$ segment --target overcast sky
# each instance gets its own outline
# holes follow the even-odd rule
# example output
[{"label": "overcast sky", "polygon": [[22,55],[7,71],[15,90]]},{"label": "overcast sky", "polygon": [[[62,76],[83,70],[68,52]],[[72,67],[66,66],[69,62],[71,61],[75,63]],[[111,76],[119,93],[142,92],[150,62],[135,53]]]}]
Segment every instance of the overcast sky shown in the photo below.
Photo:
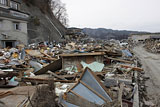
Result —
[{"label": "overcast sky", "polygon": [[61,0],[62,2],[66,4],[67,11],[69,19],[69,26],[72,27],[78,27],[82,28],[86,27],[95,28],[107,28],[123,30],[132,30],[145,31],[156,32],[160,32],[160,0]]}]

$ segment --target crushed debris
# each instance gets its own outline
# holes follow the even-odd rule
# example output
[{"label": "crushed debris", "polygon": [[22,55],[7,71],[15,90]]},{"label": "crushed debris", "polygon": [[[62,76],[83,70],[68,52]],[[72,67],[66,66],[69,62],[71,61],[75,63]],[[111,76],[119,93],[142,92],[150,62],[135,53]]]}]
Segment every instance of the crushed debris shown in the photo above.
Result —
[{"label": "crushed debris", "polygon": [[[120,44],[117,40],[109,40],[105,41],[103,40],[99,41],[89,38],[81,33],[74,38],[75,31],[73,34],[71,31],[67,37],[69,41],[65,41],[57,43],[52,43],[48,44],[44,42],[32,44],[26,47],[20,45],[15,48],[10,48],[0,49],[0,88],[7,88],[6,90],[0,91],[0,98],[4,98],[6,97],[16,95],[11,91],[6,91],[12,87],[18,88],[17,87],[31,86],[35,88],[31,95],[28,90],[29,95],[25,97],[21,97],[21,102],[17,102],[17,107],[21,107],[25,104],[25,107],[29,107],[33,105],[37,106],[42,107],[49,105],[56,106],[63,106],[67,107],[74,106],[90,106],[94,107],[103,106],[107,106],[109,105],[113,107],[121,106],[134,107],[138,107],[142,103],[149,106],[153,104],[146,99],[141,101],[140,98],[144,98],[143,92],[144,84],[140,83],[145,79],[142,75],[144,73],[143,69],[139,65],[139,61],[134,55],[131,49],[129,48],[131,43]],[[4,100],[0,100],[5,104],[7,102]]]}]

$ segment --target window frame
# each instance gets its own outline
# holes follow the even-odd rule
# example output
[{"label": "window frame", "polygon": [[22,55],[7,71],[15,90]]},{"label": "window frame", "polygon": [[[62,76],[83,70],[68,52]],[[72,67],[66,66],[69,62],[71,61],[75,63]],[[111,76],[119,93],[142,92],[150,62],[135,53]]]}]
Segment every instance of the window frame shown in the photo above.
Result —
[{"label": "window frame", "polygon": [[14,30],[16,30],[20,31],[21,29],[20,23],[18,22],[13,22],[14,28]]},{"label": "window frame", "polygon": [[7,6],[7,2],[9,1],[6,0],[0,0],[0,4],[3,5]]},{"label": "window frame", "polygon": [[4,27],[3,26],[3,20],[0,19],[0,28]]},{"label": "window frame", "polygon": [[19,3],[14,1],[10,1],[10,6],[12,9],[19,10]]}]

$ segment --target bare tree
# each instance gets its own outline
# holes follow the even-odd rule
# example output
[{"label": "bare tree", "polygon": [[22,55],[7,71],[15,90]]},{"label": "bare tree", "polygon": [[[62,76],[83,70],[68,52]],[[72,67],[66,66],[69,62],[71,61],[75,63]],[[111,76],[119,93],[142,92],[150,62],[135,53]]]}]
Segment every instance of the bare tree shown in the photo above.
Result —
[{"label": "bare tree", "polygon": [[67,27],[68,25],[68,17],[66,9],[65,4],[63,3],[59,0],[51,0],[50,4],[51,2],[51,8],[53,12],[53,13],[58,20],[65,26]]}]

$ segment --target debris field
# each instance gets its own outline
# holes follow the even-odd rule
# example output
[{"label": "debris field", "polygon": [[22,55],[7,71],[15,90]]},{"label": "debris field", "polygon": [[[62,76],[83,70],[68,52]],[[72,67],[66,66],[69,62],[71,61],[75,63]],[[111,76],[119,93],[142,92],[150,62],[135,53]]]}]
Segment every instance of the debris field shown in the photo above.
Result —
[{"label": "debris field", "polygon": [[69,37],[71,37],[70,41],[65,41],[57,43],[53,43],[46,42],[36,43],[25,46],[22,43],[15,48],[10,48],[0,49],[0,105],[8,107],[53,107],[57,106],[64,107],[97,107],[101,106],[108,107],[136,107],[143,106],[147,105],[147,98],[145,94],[145,82],[147,79],[142,75],[146,72],[141,68],[141,64],[139,60],[132,51],[131,47],[131,43],[126,40],[129,43],[120,44],[118,40],[95,40],[86,36],[87,35],[79,34],[73,39],[74,33]]}]

